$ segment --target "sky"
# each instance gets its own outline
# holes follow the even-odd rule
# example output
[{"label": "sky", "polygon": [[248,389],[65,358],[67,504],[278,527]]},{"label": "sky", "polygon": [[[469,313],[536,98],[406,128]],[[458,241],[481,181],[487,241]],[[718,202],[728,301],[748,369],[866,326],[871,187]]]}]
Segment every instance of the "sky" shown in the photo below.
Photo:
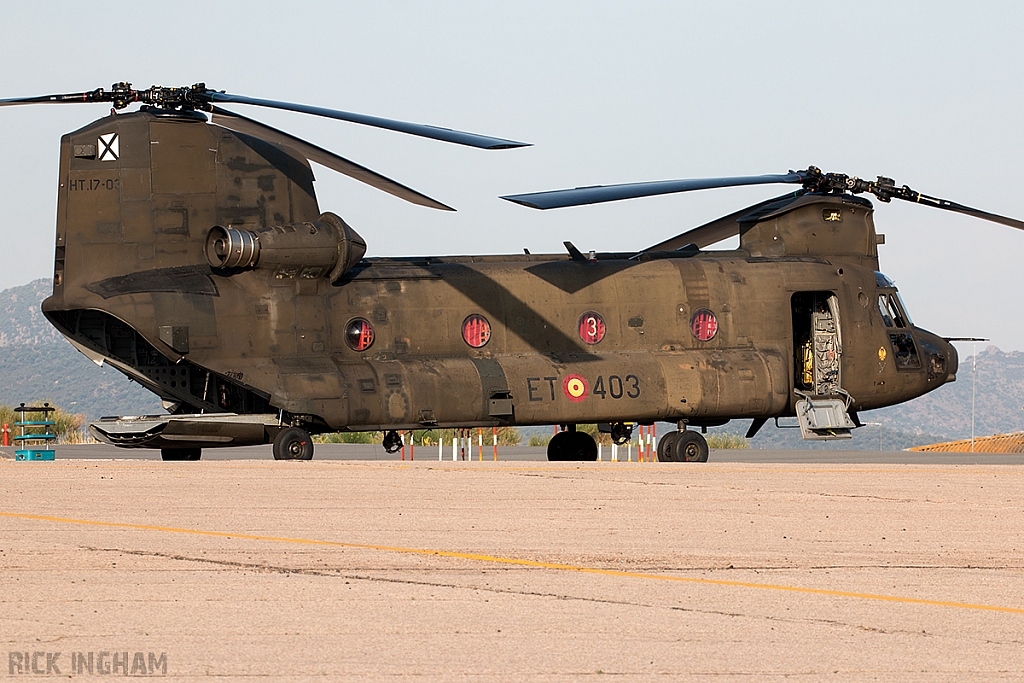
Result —
[{"label": "sky", "polygon": [[[772,186],[715,190],[540,212],[502,201],[499,195],[598,184],[784,172],[809,166],[866,178],[885,175],[918,191],[1024,220],[1024,125],[1024,42],[1024,4],[1013,2],[627,2],[409,2],[112,2],[101,3],[3,3],[0,7],[0,98],[81,91],[129,80],[137,87],[205,84],[231,93],[303,103],[459,129],[534,143],[523,150],[483,151],[301,114],[238,106],[236,110],[343,155],[457,208],[457,214],[415,206],[316,166],[320,210],[337,212],[366,239],[370,256],[562,252],[565,239],[585,252],[641,249],[717,217],[785,190]],[[942,335],[986,337],[1002,350],[1024,350],[1024,231],[906,203],[876,204],[875,223],[887,242],[880,249],[881,268],[898,284],[915,323]],[[104,104],[0,107],[2,233],[5,249],[0,289],[51,275],[60,135],[107,114]]]}]

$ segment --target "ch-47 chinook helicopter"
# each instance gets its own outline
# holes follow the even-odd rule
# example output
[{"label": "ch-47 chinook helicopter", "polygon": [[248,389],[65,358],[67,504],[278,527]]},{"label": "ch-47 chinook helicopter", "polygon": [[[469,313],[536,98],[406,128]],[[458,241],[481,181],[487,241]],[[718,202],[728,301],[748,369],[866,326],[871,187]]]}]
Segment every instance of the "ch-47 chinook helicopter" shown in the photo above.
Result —
[{"label": "ch-47 chinook helicopter", "polygon": [[[504,197],[527,206],[548,208],[718,187],[783,183],[800,189],[748,207],[638,252],[584,254],[567,241],[567,254],[365,258],[366,243],[342,218],[317,207],[310,160],[414,203],[442,210],[448,206],[308,142],[222,108],[221,104],[246,104],[309,113],[492,150],[520,146],[524,143],[302,105],[250,98],[196,86],[137,90],[122,82],[109,90],[1,100],[0,104],[111,102],[112,114],[62,137],[53,293],[42,305],[46,317],[87,357],[108,363],[163,398],[168,415],[102,419],[90,425],[93,435],[117,446],[160,449],[164,460],[197,460],[202,448],[273,443],[275,459],[310,459],[312,433],[381,430],[390,453],[401,445],[396,429],[557,424],[564,426],[547,447],[550,460],[595,460],[596,442],[575,425],[598,422],[620,442],[629,437],[630,425],[670,420],[680,427],[660,440],[657,456],[664,461],[706,461],[708,445],[697,429],[746,417],[751,437],[771,418],[796,415],[806,439],[848,438],[860,412],[910,400],[955,379],[957,356],[949,341],[913,325],[892,282],[879,271],[872,204],[856,194],[908,200],[1024,229],[1024,223],[924,195],[882,177],[870,182],[813,168],[785,174],[596,187]],[[704,251],[705,247],[738,234],[738,250]],[[135,102],[145,105],[134,113],[115,113]]]}]

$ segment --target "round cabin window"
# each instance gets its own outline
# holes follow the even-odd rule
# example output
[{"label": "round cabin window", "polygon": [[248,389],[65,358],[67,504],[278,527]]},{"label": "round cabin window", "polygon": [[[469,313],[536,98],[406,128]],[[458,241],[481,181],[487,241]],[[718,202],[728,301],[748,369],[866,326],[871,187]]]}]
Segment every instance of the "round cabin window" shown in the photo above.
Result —
[{"label": "round cabin window", "polygon": [[709,341],[715,337],[717,333],[718,327],[717,319],[714,313],[708,309],[703,308],[695,311],[691,319],[691,331],[694,337],[703,342]]},{"label": "round cabin window", "polygon": [[474,348],[481,348],[487,344],[491,336],[491,328],[490,324],[486,318],[478,314],[473,314],[466,318],[462,326],[462,335],[465,342],[470,346]]},{"label": "round cabin window", "polygon": [[362,318],[354,318],[347,323],[345,330],[345,339],[348,346],[352,349],[359,352],[365,351],[372,346],[374,339],[374,332],[370,322]]},{"label": "round cabin window", "polygon": [[587,311],[581,315],[578,321],[578,332],[579,336],[586,344],[593,345],[599,343],[605,335],[606,327],[601,315],[594,311]]}]

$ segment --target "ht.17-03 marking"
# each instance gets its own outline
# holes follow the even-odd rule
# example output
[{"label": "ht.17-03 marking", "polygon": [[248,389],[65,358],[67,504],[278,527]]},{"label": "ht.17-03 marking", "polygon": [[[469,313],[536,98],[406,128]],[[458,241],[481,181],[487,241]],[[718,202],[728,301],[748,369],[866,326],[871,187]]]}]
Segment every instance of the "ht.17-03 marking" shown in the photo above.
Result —
[{"label": "ht.17-03 marking", "polygon": [[119,180],[115,178],[110,178],[103,180],[95,178],[83,179],[69,180],[69,189],[73,191],[92,191],[101,189],[112,190],[116,188]]}]

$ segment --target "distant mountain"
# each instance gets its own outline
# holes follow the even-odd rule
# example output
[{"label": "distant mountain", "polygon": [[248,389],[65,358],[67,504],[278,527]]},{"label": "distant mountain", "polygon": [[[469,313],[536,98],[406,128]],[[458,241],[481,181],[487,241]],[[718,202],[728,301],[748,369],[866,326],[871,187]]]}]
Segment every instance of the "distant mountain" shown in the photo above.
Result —
[{"label": "distant mountain", "polygon": [[[860,413],[859,417],[865,426],[854,431],[852,439],[823,442],[803,441],[798,429],[776,429],[771,421],[749,443],[754,448],[820,449],[843,450],[895,450],[952,440],[970,438],[972,415],[972,388],[976,390],[974,410],[976,436],[1024,431],[1024,353],[1017,351],[1005,353],[993,345],[978,352],[975,376],[974,356],[961,357],[956,381],[942,386],[930,393],[906,403],[882,409]],[[738,421],[712,430],[730,433],[744,433],[750,421]],[[781,421],[787,425],[796,425],[795,417]]]},{"label": "distant mountain", "polygon": [[62,336],[45,318],[41,310],[40,303],[52,292],[52,283],[50,279],[40,279],[22,286],[0,291],[0,348],[46,345],[64,341]]},{"label": "distant mountain", "polygon": [[50,279],[41,279],[22,286],[0,291],[0,404],[15,405],[48,400],[70,412],[84,414],[89,421],[107,415],[151,414],[164,412],[157,397],[112,368],[98,366],[75,349],[44,317],[40,308],[41,301],[51,293],[52,285]]},{"label": "distant mountain", "polygon": [[[52,289],[50,279],[41,279],[22,286],[0,291],[0,403],[11,404],[48,400],[72,412],[83,413],[90,420],[106,415],[149,414],[164,412],[157,397],[112,368],[96,366],[75,349],[47,322],[39,306]],[[776,429],[770,421],[751,442],[753,448],[800,448],[877,449],[880,443],[887,450],[971,437],[971,388],[975,389],[975,434],[979,436],[1024,430],[1024,352],[1005,353],[991,345],[978,353],[976,377],[972,356],[961,357],[957,380],[909,403],[860,414],[861,421],[878,423],[854,431],[854,439],[834,442],[803,442],[797,429]],[[750,421],[736,421],[712,431],[745,432]],[[547,433],[547,427],[538,429],[538,433]],[[661,425],[659,433],[670,426]],[[792,418],[784,423],[796,424]]]}]

